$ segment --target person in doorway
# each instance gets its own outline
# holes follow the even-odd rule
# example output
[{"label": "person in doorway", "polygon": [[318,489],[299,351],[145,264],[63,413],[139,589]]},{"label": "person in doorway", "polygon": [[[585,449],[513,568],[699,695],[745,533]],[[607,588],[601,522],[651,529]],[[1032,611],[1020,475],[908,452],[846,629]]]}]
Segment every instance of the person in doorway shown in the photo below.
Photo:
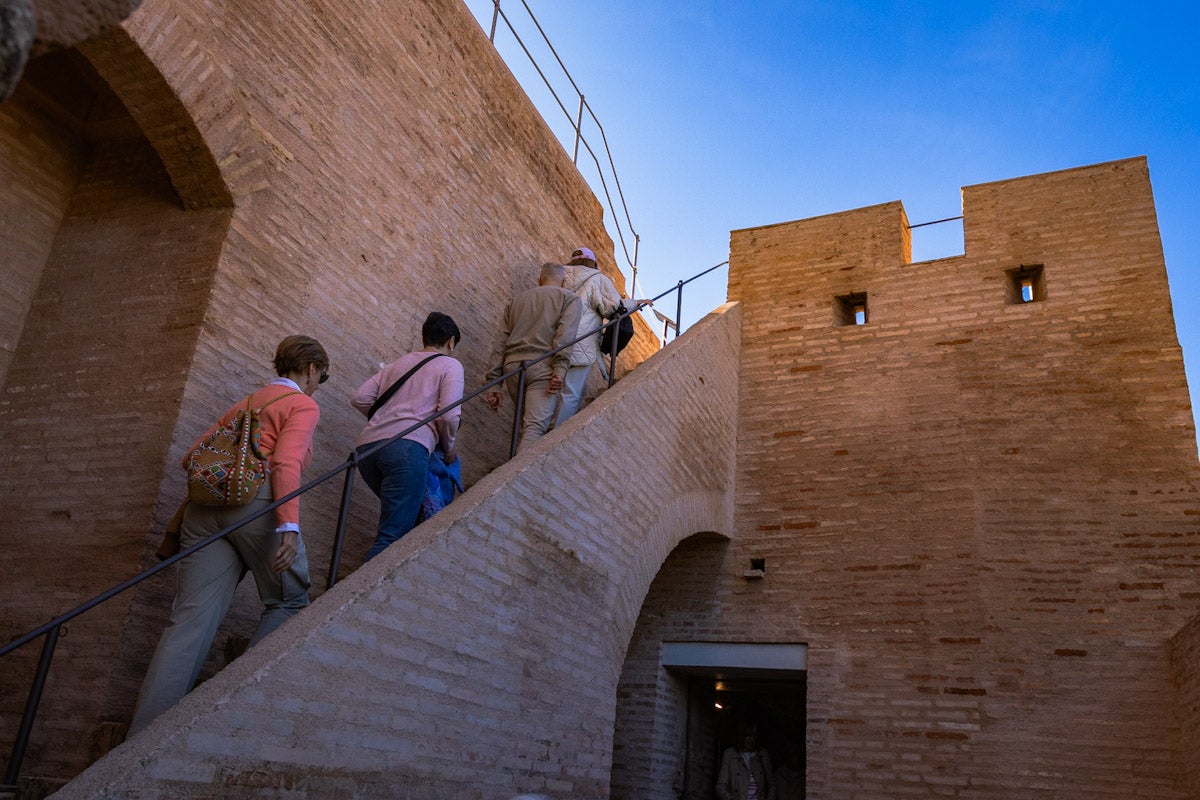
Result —
[{"label": "person in doorway", "polygon": [[805,794],[804,778],[805,774],[805,755],[802,743],[792,741],[785,744],[783,764],[774,772],[774,787],[776,791],[776,800],[804,800]]},{"label": "person in doorway", "polygon": [[[506,310],[489,361],[491,367],[484,378],[484,385],[513,370],[522,362],[539,359],[572,339],[579,325],[580,303],[575,294],[564,288],[566,277],[564,265],[546,262],[541,268],[538,286],[516,294]],[[524,408],[520,426],[520,451],[546,434],[553,425],[570,360],[567,350],[559,350],[553,355],[529,365],[525,373]],[[491,390],[485,396],[494,412],[500,409],[503,401],[500,391]],[[520,376],[514,375],[506,381],[509,393],[516,401]]]},{"label": "person in doorway", "polygon": [[[627,309],[612,280],[598,270],[594,254],[589,248],[581,247],[574,251],[566,268],[566,288],[577,295],[581,302],[579,325],[571,339],[599,329],[610,316]],[[580,407],[587,379],[594,364],[600,360],[600,335],[591,335],[577,341],[569,350],[570,366],[565,375],[561,403],[554,425],[560,425],[576,413]],[[639,300],[630,305],[651,305],[649,300]]]},{"label": "person in doorway", "polygon": [[727,748],[723,754],[716,787],[718,800],[775,800],[776,796],[769,754],[758,746],[756,728],[751,725],[739,725],[735,746]]},{"label": "person in doorway", "polygon": [[376,538],[366,557],[368,561],[415,527],[426,491],[431,456],[451,465],[457,460],[456,439],[460,416],[460,406],[378,448],[379,443],[393,438],[423,419],[462,400],[465,376],[462,364],[451,356],[462,336],[453,318],[439,312],[430,313],[422,326],[422,350],[411,352],[394,360],[360,386],[350,401],[368,420],[355,445],[360,457],[358,468],[365,482],[382,501]]},{"label": "person in doorway", "polygon": [[[309,573],[299,522],[299,498],[293,498],[269,514],[263,515],[180,561],[176,595],[168,626],[161,637],[142,684],[129,733],[136,733],[181,699],[193,687],[238,583],[247,571],[252,572],[264,607],[252,646],[308,605]],[[268,454],[269,480],[254,499],[242,506],[208,506],[190,502],[184,507],[180,528],[181,547],[187,548],[271,504],[274,500],[300,488],[300,475],[311,459],[313,436],[321,412],[311,395],[328,377],[329,358],[320,343],[308,336],[289,336],[279,344],[273,361],[277,378],[232,406],[188,451],[189,455],[221,426],[229,423],[248,406],[259,409],[261,450]]]}]

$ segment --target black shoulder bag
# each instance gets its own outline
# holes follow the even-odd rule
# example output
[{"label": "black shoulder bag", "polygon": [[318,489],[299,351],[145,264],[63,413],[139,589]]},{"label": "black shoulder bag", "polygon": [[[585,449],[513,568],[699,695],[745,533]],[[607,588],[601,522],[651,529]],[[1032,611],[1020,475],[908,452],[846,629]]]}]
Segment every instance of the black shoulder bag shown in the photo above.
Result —
[{"label": "black shoulder bag", "polygon": [[405,382],[423,366],[430,361],[442,355],[438,352],[420,361],[381,394],[367,412],[367,417],[368,421],[384,406]]},{"label": "black shoulder bag", "polygon": [[[605,355],[612,355],[614,351],[619,354],[634,336],[634,324],[631,315],[626,315],[617,322],[603,329],[598,335],[600,340],[599,349]],[[611,314],[601,316],[607,322],[611,322],[621,315],[626,313],[627,309],[622,299]],[[581,288],[594,278],[603,273],[598,272],[588,277],[580,286]]]}]

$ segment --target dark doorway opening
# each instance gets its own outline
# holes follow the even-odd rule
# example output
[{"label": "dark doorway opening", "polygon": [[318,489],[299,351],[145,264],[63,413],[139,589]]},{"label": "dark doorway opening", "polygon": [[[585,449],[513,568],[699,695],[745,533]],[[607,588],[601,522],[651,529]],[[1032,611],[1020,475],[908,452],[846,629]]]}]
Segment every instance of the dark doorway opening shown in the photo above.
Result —
[{"label": "dark doorway opening", "polygon": [[715,790],[723,752],[728,748],[735,746],[739,727],[748,724],[757,728],[758,747],[768,751],[775,774],[778,800],[801,800],[805,795],[806,674],[802,672],[778,679],[761,677],[723,678],[692,676],[688,678],[687,723],[685,761],[682,778],[681,795],[686,800],[711,800],[716,797]]}]

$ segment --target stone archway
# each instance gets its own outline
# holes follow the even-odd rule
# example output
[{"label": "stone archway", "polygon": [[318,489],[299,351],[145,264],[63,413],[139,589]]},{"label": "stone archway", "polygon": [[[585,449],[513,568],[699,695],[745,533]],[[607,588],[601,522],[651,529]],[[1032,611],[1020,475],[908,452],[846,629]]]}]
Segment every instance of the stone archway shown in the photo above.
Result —
[{"label": "stone archway", "polygon": [[688,683],[685,677],[663,671],[660,661],[661,644],[665,639],[680,638],[680,632],[714,626],[719,612],[720,575],[728,567],[729,539],[716,534],[700,532],[682,541],[665,559],[647,593],[625,659],[618,686],[610,796],[616,800],[634,797],[673,800],[683,765],[688,699]]},{"label": "stone archway", "polygon": [[[0,631],[7,641],[138,571],[144,565],[147,538],[187,374],[231,216],[231,193],[183,104],[125,31],[117,29],[80,47],[54,51],[31,60],[12,98],[0,108],[0,247],[9,266],[7,291],[0,293],[0,428],[9,455],[0,467],[0,544],[6,553],[3,577],[11,602]],[[131,596],[86,616],[61,644],[25,764],[25,775],[72,776],[108,746],[112,698],[126,697],[136,677],[120,657]],[[2,686],[5,696],[2,749],[11,741],[37,647],[9,655]]]}]

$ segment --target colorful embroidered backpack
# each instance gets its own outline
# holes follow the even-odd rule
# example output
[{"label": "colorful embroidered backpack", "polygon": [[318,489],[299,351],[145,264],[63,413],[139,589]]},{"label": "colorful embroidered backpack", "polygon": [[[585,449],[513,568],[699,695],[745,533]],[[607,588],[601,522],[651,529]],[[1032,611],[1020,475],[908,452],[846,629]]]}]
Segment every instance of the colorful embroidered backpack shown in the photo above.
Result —
[{"label": "colorful embroidered backpack", "polygon": [[257,409],[252,409],[249,396],[245,410],[241,409],[229,423],[219,426],[208,439],[198,445],[189,455],[185,465],[190,502],[206,506],[244,506],[254,499],[269,477],[268,459],[260,447],[261,425],[260,414],[267,405],[298,392],[290,392],[273,399]]}]

